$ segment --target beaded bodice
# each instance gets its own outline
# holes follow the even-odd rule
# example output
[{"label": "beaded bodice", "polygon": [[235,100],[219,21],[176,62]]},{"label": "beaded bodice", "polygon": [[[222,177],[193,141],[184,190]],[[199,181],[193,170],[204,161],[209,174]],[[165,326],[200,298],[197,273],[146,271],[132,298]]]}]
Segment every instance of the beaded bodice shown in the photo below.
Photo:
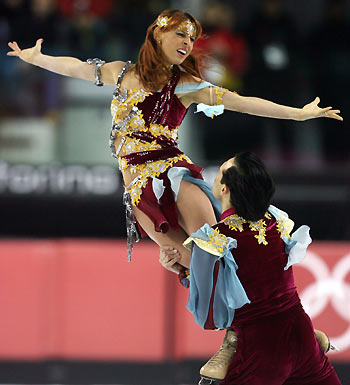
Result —
[{"label": "beaded bodice", "polygon": [[[177,131],[187,111],[180,101],[174,93],[175,88],[179,79],[178,75],[173,75],[160,92],[151,93],[142,89],[121,90],[121,82],[131,63],[127,62],[118,76],[116,87],[111,105],[112,121],[112,126],[110,138],[110,145],[113,157],[118,157],[122,146],[125,154],[130,154],[136,152],[158,150],[165,146],[177,146],[176,140],[178,136]],[[116,150],[115,143],[116,137],[123,137],[121,144]]]},{"label": "beaded bodice", "polygon": [[[119,160],[119,167],[122,172],[129,167],[131,172],[138,175],[126,189],[130,196],[132,204],[137,205],[142,193],[142,188],[146,186],[147,180],[151,177],[157,177],[175,163],[182,160],[192,163],[188,157],[179,150],[177,144],[178,128],[187,111],[174,92],[179,79],[179,75],[173,75],[160,92],[149,92],[142,89],[121,90],[121,84],[123,77],[132,63],[127,61],[119,75],[111,104],[112,126],[109,143],[113,156]],[[116,149],[115,143],[117,138],[121,139]]]}]

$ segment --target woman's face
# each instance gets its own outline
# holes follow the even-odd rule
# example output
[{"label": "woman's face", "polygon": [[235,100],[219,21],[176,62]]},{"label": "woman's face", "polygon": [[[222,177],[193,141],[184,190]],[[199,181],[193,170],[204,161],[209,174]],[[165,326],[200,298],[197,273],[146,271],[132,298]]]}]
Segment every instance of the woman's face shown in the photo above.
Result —
[{"label": "woman's face", "polygon": [[174,64],[179,65],[188,57],[192,50],[195,39],[194,36],[190,35],[185,29],[180,26],[178,28],[165,32],[160,32],[159,36],[158,41],[162,50],[167,61],[167,64],[172,65]]}]

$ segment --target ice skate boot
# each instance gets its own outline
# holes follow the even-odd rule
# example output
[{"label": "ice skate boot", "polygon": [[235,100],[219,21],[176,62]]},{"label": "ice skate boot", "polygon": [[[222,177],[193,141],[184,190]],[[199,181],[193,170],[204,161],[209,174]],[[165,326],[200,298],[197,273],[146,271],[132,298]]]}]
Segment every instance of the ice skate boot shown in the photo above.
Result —
[{"label": "ice skate boot", "polygon": [[338,351],[338,349],[332,345],[328,336],[323,332],[319,330],[315,329],[314,330],[315,334],[318,342],[324,353],[326,353],[330,350],[333,350]]},{"label": "ice skate boot", "polygon": [[227,329],[225,337],[222,344],[220,348],[214,355],[200,370],[201,380],[199,381],[199,385],[212,384],[216,381],[222,380],[226,375],[229,366],[236,351],[237,343],[237,337],[236,333]]}]

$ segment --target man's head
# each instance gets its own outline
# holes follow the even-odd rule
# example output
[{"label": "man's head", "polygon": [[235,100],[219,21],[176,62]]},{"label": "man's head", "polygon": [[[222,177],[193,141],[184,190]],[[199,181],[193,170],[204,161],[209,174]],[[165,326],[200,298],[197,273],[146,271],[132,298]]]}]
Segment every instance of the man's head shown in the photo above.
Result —
[{"label": "man's head", "polygon": [[241,152],[221,165],[217,176],[214,181],[213,192],[214,196],[221,201],[223,208],[234,207],[238,215],[247,220],[255,221],[263,218],[269,205],[275,190],[274,182],[261,161],[256,155],[250,152]]}]

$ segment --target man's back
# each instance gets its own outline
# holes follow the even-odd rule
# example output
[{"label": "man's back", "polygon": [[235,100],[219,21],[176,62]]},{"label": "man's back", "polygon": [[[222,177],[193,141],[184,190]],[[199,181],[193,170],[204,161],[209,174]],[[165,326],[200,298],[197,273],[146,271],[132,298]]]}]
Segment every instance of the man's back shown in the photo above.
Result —
[{"label": "man's back", "polygon": [[[285,251],[285,244],[282,238],[286,236],[286,225],[281,218],[277,219],[269,212],[263,220],[255,222],[246,221],[235,214],[232,208],[223,213],[221,221],[213,227],[227,237],[235,238],[237,246],[231,250],[233,256],[238,266],[237,275],[248,297],[251,302],[236,310],[232,326],[238,337],[237,349],[222,385],[340,385],[339,380],[319,345],[314,334],[312,322],[302,308],[295,286],[292,268],[284,269],[288,261],[288,255]],[[211,301],[206,327],[209,327],[213,319],[213,301]],[[219,264],[225,262],[218,260],[214,270],[214,287],[218,276]]]},{"label": "man's back", "polygon": [[243,221],[235,214],[233,209],[227,211],[227,217],[224,213],[221,221],[216,226],[223,235],[237,239],[237,248],[230,250],[238,266],[237,275],[243,286],[251,303],[235,311],[234,323],[243,322],[279,313],[295,305],[300,302],[295,286],[292,268],[284,270],[288,260],[288,256],[285,252],[285,245],[281,237],[281,224],[268,212],[263,220],[256,222]]}]

